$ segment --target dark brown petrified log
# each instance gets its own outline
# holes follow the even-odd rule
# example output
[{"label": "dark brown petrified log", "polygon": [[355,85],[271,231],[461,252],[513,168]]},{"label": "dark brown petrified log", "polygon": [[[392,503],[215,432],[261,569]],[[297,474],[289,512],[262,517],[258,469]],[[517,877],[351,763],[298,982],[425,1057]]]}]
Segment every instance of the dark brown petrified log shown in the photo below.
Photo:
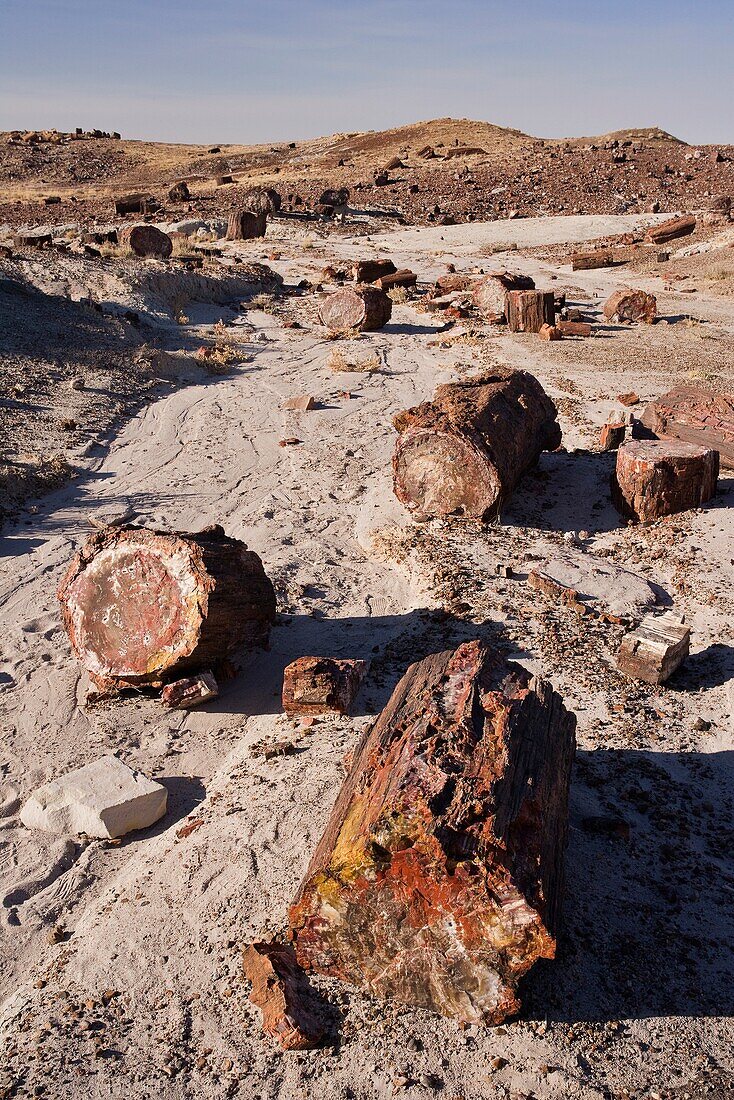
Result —
[{"label": "dark brown petrified log", "polygon": [[371,260],[355,261],[352,268],[352,276],[356,283],[371,283],[380,278],[387,275],[395,274],[397,269],[392,260],[386,259],[382,260]]},{"label": "dark brown petrified log", "polygon": [[612,266],[618,262],[613,251],[606,249],[602,249],[584,253],[575,253],[571,255],[571,265],[573,270],[590,270],[599,269]]},{"label": "dark brown petrified log", "polygon": [[381,289],[386,291],[398,287],[408,287],[415,286],[417,282],[417,275],[409,269],[402,269],[393,273],[384,275],[374,280],[374,284]]},{"label": "dark brown petrified log", "polygon": [[360,284],[354,287],[346,287],[327,296],[321,303],[319,309],[319,320],[333,332],[357,331],[372,331],[380,329],[391,319],[392,301],[386,293],[376,286]]},{"label": "dark brown petrified log", "polygon": [[425,1007],[469,1023],[497,1023],[518,1009],[517,982],[538,958],[553,958],[561,902],[569,781],[574,752],[575,719],[552,688],[475,640],[452,651],[435,654],[410,667],[372,728],[364,734],[327,826],[289,913],[297,960],[305,967],[352,982],[377,995]]},{"label": "dark brown petrified log", "polygon": [[556,326],[564,337],[589,337],[592,332],[592,327],[590,323],[567,320],[558,320]]},{"label": "dark brown petrified log", "polygon": [[484,319],[492,323],[501,324],[506,320],[506,301],[507,293],[512,290],[534,290],[535,284],[531,277],[505,271],[496,271],[485,276],[475,285],[473,293],[473,301],[475,306]]},{"label": "dark brown petrified log", "polygon": [[173,185],[168,192],[168,199],[172,202],[178,202],[187,201],[190,197],[189,187],[185,181],[180,181]]},{"label": "dark brown petrified log", "polygon": [[284,944],[257,942],[248,946],[243,953],[243,967],[245,976],[252,984],[249,1000],[261,1010],[264,1032],[278,1041],[283,1050],[306,1049],[316,1047],[323,1037],[323,1029],[306,1000],[308,985],[307,979],[296,961],[292,946]]},{"label": "dark brown petrified log", "polygon": [[508,326],[511,332],[538,333],[545,323],[552,327],[555,323],[555,299],[553,291],[521,290],[512,290],[507,293],[506,304],[506,311]]},{"label": "dark brown petrified log", "polygon": [[226,240],[247,240],[262,237],[266,235],[267,216],[266,212],[256,212],[242,208],[238,208],[229,215]]},{"label": "dark brown petrified log", "polygon": [[660,615],[647,615],[638,627],[624,637],[617,655],[617,667],[624,675],[654,684],[664,683],[672,675],[689,653],[690,639],[690,629],[685,626],[681,618],[671,611]]},{"label": "dark brown petrified log", "polygon": [[302,715],[328,713],[348,714],[366,670],[366,662],[358,659],[338,659],[323,657],[306,656],[300,658],[288,665],[284,671],[282,695],[283,710],[290,715]]},{"label": "dark brown petrified log", "polygon": [[676,387],[647,406],[641,418],[643,425],[659,437],[678,439],[719,451],[721,465],[730,469],[734,468],[734,393],[716,393],[701,387],[692,385]]},{"label": "dark brown petrified log", "polygon": [[149,224],[122,227],[118,234],[119,242],[123,248],[128,248],[134,255],[144,258],[168,259],[171,255],[173,250],[173,243],[171,238],[168,234]]},{"label": "dark brown petrified log", "polygon": [[613,293],[606,301],[603,310],[604,315],[607,320],[624,323],[641,322],[652,324],[657,316],[657,302],[655,296],[641,290],[623,289]]},{"label": "dark brown petrified log", "polygon": [[630,440],[619,447],[615,471],[612,477],[612,496],[615,506],[622,516],[643,522],[650,522],[661,517],[700,506],[715,495],[719,470],[719,457],[716,451],[679,441]]},{"label": "dark brown petrified log", "polygon": [[106,528],[93,534],[73,559],[58,589],[64,623],[75,655],[99,687],[105,690],[178,679],[187,672],[208,669],[223,661],[239,647],[265,645],[276,612],[273,586],[265,574],[260,558],[238,540],[227,537],[218,525],[196,534],[167,533],[129,525]]},{"label": "dark brown petrified log", "polygon": [[137,214],[142,215],[149,213],[157,207],[156,201],[152,195],[146,194],[130,194],[121,196],[114,200],[114,208],[117,215]]},{"label": "dark brown petrified log", "polygon": [[441,385],[431,401],[400,413],[392,421],[399,434],[393,458],[394,491],[399,500],[419,517],[457,515],[487,521],[498,513],[527,469],[535,463],[542,451],[556,449],[562,440],[555,406],[533,374],[500,366],[471,380]]},{"label": "dark brown petrified log", "polygon": [[257,214],[263,214],[270,215],[280,210],[282,203],[281,194],[273,188],[251,188],[242,197],[242,208]]},{"label": "dark brown petrified log", "polygon": [[693,233],[696,227],[696,217],[688,215],[671,219],[658,225],[650,227],[647,232],[646,241],[657,244],[662,244],[674,239]]}]

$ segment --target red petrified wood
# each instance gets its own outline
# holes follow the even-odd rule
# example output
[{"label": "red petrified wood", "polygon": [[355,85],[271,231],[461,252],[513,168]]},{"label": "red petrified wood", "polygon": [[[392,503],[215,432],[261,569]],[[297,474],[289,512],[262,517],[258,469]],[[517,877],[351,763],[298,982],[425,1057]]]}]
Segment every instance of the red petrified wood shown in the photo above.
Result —
[{"label": "red petrified wood", "polygon": [[473,292],[473,301],[475,306],[484,319],[495,324],[503,323],[506,319],[506,301],[507,293],[511,290],[535,290],[535,283],[531,277],[505,271],[495,271],[484,276],[476,285]]},{"label": "red petrified wood", "polygon": [[701,505],[715,495],[719,468],[718,452],[680,441],[662,441],[630,440],[619,447],[615,472],[612,477],[612,496],[615,506],[621,515],[644,523]]},{"label": "red petrified wood", "polygon": [[696,217],[689,215],[685,215],[673,218],[655,226],[651,226],[647,232],[646,240],[651,243],[660,244],[693,233],[696,227]]},{"label": "red petrified wood", "polygon": [[366,662],[362,660],[309,657],[300,658],[285,668],[282,695],[283,708],[287,714],[294,715],[325,713],[348,714],[366,670]]},{"label": "red petrified wood", "polygon": [[554,450],[561,444],[561,433],[556,418],[556,408],[535,377],[527,372],[498,367],[480,376],[461,382],[444,384],[437,389],[433,400],[398,414],[393,422],[399,434],[393,458],[394,490],[399,500],[419,517],[458,515],[483,521],[496,515],[527,469],[535,463],[543,450]]},{"label": "red petrified wood", "polygon": [[256,942],[248,946],[243,953],[244,976],[253,984],[249,999],[261,1010],[264,1032],[278,1041],[284,1050],[306,1049],[316,1047],[323,1037],[323,1029],[304,999],[309,983],[297,963],[291,946],[275,943]]},{"label": "red petrified wood", "polygon": [[538,958],[553,958],[561,897],[569,783],[574,750],[575,719],[552,688],[475,640],[450,651],[432,655],[410,667],[372,728],[362,738],[330,819],[289,913],[298,961],[307,968],[352,982],[377,995],[425,1007],[470,1023],[497,1023],[518,1009],[516,983]]},{"label": "red petrified wood", "polygon": [[719,451],[721,465],[734,470],[734,393],[716,393],[701,387],[692,385],[676,387],[647,406],[642,414],[642,423],[657,436],[664,438],[679,439]]},{"label": "red petrified wood", "polygon": [[523,290],[510,290],[506,298],[506,311],[508,326],[511,332],[539,333],[545,323],[553,328],[555,324],[555,297],[553,291]]},{"label": "red petrified wood", "polygon": [[603,310],[604,315],[607,320],[623,323],[642,322],[652,324],[657,316],[657,302],[655,296],[641,290],[623,289],[613,293],[606,301]]},{"label": "red petrified wood", "polygon": [[275,594],[258,555],[237,540],[227,537],[218,524],[196,534],[167,533],[129,525],[107,528],[92,535],[71,563],[57,591],[73,652],[98,686],[104,690],[171,681],[193,671],[210,668],[242,646],[265,645],[275,614]]}]

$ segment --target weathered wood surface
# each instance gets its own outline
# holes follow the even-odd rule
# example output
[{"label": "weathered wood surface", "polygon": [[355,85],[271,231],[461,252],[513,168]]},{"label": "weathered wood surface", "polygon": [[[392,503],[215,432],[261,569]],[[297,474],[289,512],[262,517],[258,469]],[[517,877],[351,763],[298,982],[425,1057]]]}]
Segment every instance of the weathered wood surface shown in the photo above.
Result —
[{"label": "weathered wood surface", "polygon": [[122,216],[129,214],[133,214],[144,215],[153,211],[157,206],[156,201],[152,195],[146,194],[130,194],[121,196],[114,200],[114,204],[115,214]]},{"label": "weathered wood surface", "polygon": [[592,332],[592,325],[585,322],[566,320],[560,320],[556,322],[556,326],[561,333],[563,337],[580,337],[585,338],[591,336]]},{"label": "weathered wood surface", "polygon": [[402,269],[393,273],[384,275],[374,280],[374,285],[385,291],[398,287],[408,287],[415,286],[417,282],[417,275],[408,269]]},{"label": "weathered wood surface", "polygon": [[392,260],[387,259],[383,260],[371,260],[355,261],[352,267],[352,278],[358,283],[371,283],[380,278],[387,275],[395,274],[397,269]]},{"label": "weathered wood surface", "polygon": [[513,332],[539,333],[544,324],[554,327],[555,323],[555,303],[553,291],[523,290],[509,290],[506,297],[506,312],[508,327]]},{"label": "weathered wood surface", "polygon": [[613,293],[606,301],[603,310],[606,320],[624,323],[642,322],[652,324],[657,316],[657,303],[655,295],[640,290],[628,289],[622,289]]},{"label": "weathered wood surface", "polygon": [[617,420],[606,423],[601,429],[599,441],[600,449],[605,452],[617,450],[625,440],[627,434],[628,424],[624,421]]},{"label": "weathered wood surface", "polygon": [[650,522],[661,517],[697,507],[711,499],[715,495],[719,468],[719,457],[716,451],[677,440],[667,441],[629,440],[619,447],[615,471],[612,477],[612,500],[622,516],[642,522]]},{"label": "weathered wood surface", "polygon": [[168,199],[172,202],[178,202],[187,201],[190,197],[189,187],[185,181],[180,181],[173,185],[168,192]]},{"label": "weathered wood surface", "polygon": [[572,270],[591,270],[614,266],[619,263],[624,261],[617,258],[617,254],[612,249],[601,249],[597,251],[573,253],[571,256],[571,262]]},{"label": "weathered wood surface", "polygon": [[721,465],[734,470],[734,393],[715,393],[699,386],[678,386],[646,406],[641,419],[644,426],[661,438],[678,439],[719,451]]},{"label": "weathered wood surface", "polygon": [[252,188],[242,195],[241,207],[253,213],[271,215],[280,210],[282,203],[281,194],[273,188]]},{"label": "weathered wood surface", "polygon": [[664,683],[674,672],[688,655],[690,642],[690,630],[676,614],[668,612],[661,615],[647,615],[637,628],[624,637],[617,655],[617,670],[630,677],[654,684]]},{"label": "weathered wood surface", "polygon": [[288,665],[284,671],[282,698],[283,710],[290,715],[302,715],[328,713],[348,714],[366,670],[366,661],[354,659],[338,659],[308,656],[300,658]]},{"label": "weathered wood surface", "polygon": [[535,290],[535,284],[532,277],[506,271],[495,271],[486,275],[475,285],[473,293],[473,303],[483,318],[491,323],[500,324],[506,320],[506,303],[507,293],[512,290]]},{"label": "weathered wood surface", "polygon": [[658,245],[677,238],[692,234],[696,227],[696,217],[687,215],[670,219],[658,225],[650,227],[647,232],[646,241]]},{"label": "weathered wood surface", "polygon": [[419,516],[462,516],[482,521],[494,517],[506,502],[525,471],[535,463],[542,451],[556,449],[562,440],[555,406],[535,377],[527,372],[499,367],[473,379],[441,385],[436,391],[433,400],[398,414],[393,422],[399,434],[393,458],[394,491],[400,502]]},{"label": "weathered wood surface", "polygon": [[555,341],[559,341],[563,339],[563,335],[559,327],[554,325],[544,324],[539,331],[538,335],[544,340],[550,342]]},{"label": "weathered wood surface", "polygon": [[119,242],[122,247],[128,249],[135,255],[142,258],[168,259],[171,255],[173,250],[173,243],[171,238],[168,234],[149,224],[142,224],[123,227],[118,234]]},{"label": "weathered wood surface", "polygon": [[574,752],[575,719],[552,688],[475,640],[448,652],[434,654],[409,668],[374,725],[363,736],[322,837],[289,913],[297,960],[306,968],[353,982],[376,995],[426,1007],[469,1023],[497,1023],[518,1010],[517,982],[538,958],[553,958],[561,904],[569,781]]},{"label": "weathered wood surface", "polygon": [[255,212],[248,209],[238,208],[229,215],[226,240],[246,240],[264,237],[266,233],[267,221],[267,214],[263,212]]},{"label": "weathered wood surface", "polygon": [[333,332],[358,331],[374,331],[380,329],[390,320],[392,309],[392,301],[386,293],[375,285],[360,284],[354,287],[346,287],[327,296],[321,303],[319,309],[319,320]]},{"label": "weathered wood surface", "polygon": [[13,237],[13,246],[18,249],[23,248],[40,248],[53,244],[53,237],[51,233],[32,231],[15,233]]},{"label": "weathered wood surface", "polygon": [[92,535],[72,561],[57,590],[63,617],[74,654],[100,688],[109,689],[175,680],[186,673],[212,668],[243,646],[265,645],[275,614],[275,595],[260,558],[240,541],[226,536],[218,525],[195,534],[167,533],[129,525],[106,528]]},{"label": "weathered wood surface", "polygon": [[191,709],[217,697],[219,693],[217,682],[212,672],[207,670],[196,675],[169,683],[162,690],[161,699],[164,704],[172,709]]},{"label": "weathered wood surface", "polygon": [[307,979],[298,965],[292,947],[284,944],[256,942],[247,946],[243,953],[243,967],[245,976],[251,983],[250,1001],[262,1012],[263,1031],[278,1042],[283,1050],[309,1049],[318,1046],[323,1037],[323,1029],[306,998],[308,988]]}]

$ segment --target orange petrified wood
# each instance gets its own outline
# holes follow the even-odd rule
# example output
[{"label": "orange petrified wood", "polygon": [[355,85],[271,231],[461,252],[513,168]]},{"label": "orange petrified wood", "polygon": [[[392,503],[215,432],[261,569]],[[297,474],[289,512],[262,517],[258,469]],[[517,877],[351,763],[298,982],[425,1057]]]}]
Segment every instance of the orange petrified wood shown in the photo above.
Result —
[{"label": "orange petrified wood", "polygon": [[264,1032],[278,1041],[284,1050],[305,1049],[317,1046],[323,1037],[323,1028],[315,1017],[305,997],[308,987],[307,979],[296,962],[292,947],[284,944],[258,942],[248,945],[243,954],[243,970],[252,985],[250,1000],[261,1010]]},{"label": "orange petrified wood", "polygon": [[575,719],[552,688],[476,640],[451,651],[434,654],[410,667],[372,728],[364,734],[327,826],[289,913],[297,959],[305,968],[353,982],[377,995],[432,1009],[471,1023],[497,1023],[518,1009],[517,982],[538,958],[553,958],[561,897],[569,783],[575,743]]}]

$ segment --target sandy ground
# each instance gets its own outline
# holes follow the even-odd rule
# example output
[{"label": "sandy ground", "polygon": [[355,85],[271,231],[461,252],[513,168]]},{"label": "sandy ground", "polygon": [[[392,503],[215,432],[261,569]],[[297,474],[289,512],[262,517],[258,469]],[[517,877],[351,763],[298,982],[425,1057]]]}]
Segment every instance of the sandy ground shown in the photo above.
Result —
[{"label": "sandy ground", "polygon": [[[734,304],[709,296],[659,293],[661,312],[672,322],[643,329],[603,329],[592,340],[551,344],[483,329],[461,341],[411,304],[398,304],[386,329],[353,341],[328,342],[315,321],[315,296],[292,297],[241,313],[211,303],[189,308],[187,326],[158,318],[158,335],[172,352],[208,337],[221,317],[240,333],[247,359],[219,378],[182,366],[178,388],[141,409],[75,483],[45,498],[3,534],[0,582],[4,627],[0,673],[0,891],[0,1096],[208,1098],[418,1098],[434,1092],[462,1100],[508,1097],[639,1100],[733,1096],[731,907],[734,896],[733,642],[732,475],[710,507],[641,529],[622,527],[607,498],[611,458],[591,449],[617,393],[635,388],[643,400],[692,375],[731,385]],[[500,1028],[478,1031],[405,1006],[380,1004],[334,981],[314,982],[331,1038],[323,1050],[283,1055],[263,1038],[241,974],[240,949],[250,939],[283,930],[286,911],[345,774],[343,759],[412,659],[478,635],[552,680],[579,717],[579,751],[573,786],[564,929],[556,961],[535,969],[524,986],[522,1016]],[[84,708],[85,684],[62,631],[54,591],[62,570],[89,530],[87,516],[127,510],[147,524],[186,530],[216,522],[260,553],[278,594],[279,616],[269,651],[251,655],[217,701],[191,713],[164,713],[156,699],[138,695],[95,709]],[[559,405],[565,445],[523,481],[501,522],[485,531],[408,522],[391,493],[392,414],[430,396],[436,384],[493,362],[522,365],[537,374]],[[287,284],[317,279],[324,263],[385,253],[432,279],[451,261],[461,270],[512,263],[597,316],[601,299],[626,280],[624,270],[579,273],[520,252],[486,258],[491,245],[578,242],[638,225],[633,218],[577,218],[498,223],[317,239],[276,223],[263,243],[235,246],[252,260],[271,252]],[[575,616],[526,587],[524,565],[568,544],[567,532],[581,533],[576,550],[634,570],[691,621],[694,651],[685,668],[660,690],[623,681],[611,665],[623,628]],[[16,811],[34,786],[106,752],[114,752],[169,787],[169,814],[156,828],[116,843],[46,838],[21,827]],[[280,714],[279,691],[284,664],[307,653],[368,658],[372,665],[352,718],[321,720],[306,730]],[[258,741],[291,739],[294,754],[265,761],[251,751]],[[328,364],[335,347],[352,361],[377,360],[371,372],[335,373]],[[283,412],[282,399],[307,391],[320,402],[310,413]],[[619,819],[625,828],[601,835],[587,824],[595,814]],[[520,580],[497,579],[495,563],[514,563]],[[179,836],[186,818],[201,825]],[[660,293],[659,277],[641,280]]]}]

